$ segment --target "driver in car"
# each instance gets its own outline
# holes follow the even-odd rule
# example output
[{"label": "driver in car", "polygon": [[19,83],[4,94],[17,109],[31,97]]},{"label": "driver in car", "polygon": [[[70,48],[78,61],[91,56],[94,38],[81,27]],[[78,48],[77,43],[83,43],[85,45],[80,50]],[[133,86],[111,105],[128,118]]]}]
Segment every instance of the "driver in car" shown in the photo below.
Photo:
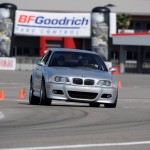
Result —
[{"label": "driver in car", "polygon": [[65,57],[61,55],[58,59],[58,66],[64,66],[65,62]]}]

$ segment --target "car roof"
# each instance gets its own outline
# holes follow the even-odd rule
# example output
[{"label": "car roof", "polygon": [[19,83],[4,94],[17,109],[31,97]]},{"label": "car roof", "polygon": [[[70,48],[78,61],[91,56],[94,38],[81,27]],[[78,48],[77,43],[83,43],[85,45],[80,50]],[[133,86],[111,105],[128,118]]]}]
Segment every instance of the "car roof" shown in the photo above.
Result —
[{"label": "car roof", "polygon": [[50,48],[47,50],[54,51],[52,52],[57,51],[62,51],[69,52],[67,51],[79,52],[83,53],[96,54],[98,55],[99,54],[94,51],[86,50],[78,49],[64,48]]}]

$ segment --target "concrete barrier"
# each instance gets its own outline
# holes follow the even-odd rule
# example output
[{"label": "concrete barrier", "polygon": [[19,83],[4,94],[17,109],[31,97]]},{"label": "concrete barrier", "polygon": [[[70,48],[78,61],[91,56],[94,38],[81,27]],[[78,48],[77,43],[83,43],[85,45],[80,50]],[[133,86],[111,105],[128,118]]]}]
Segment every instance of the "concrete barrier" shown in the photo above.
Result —
[{"label": "concrete barrier", "polygon": [[40,57],[16,57],[16,70],[20,70],[21,72],[21,70],[26,71],[30,71],[34,70],[37,64],[37,63],[40,59]]}]

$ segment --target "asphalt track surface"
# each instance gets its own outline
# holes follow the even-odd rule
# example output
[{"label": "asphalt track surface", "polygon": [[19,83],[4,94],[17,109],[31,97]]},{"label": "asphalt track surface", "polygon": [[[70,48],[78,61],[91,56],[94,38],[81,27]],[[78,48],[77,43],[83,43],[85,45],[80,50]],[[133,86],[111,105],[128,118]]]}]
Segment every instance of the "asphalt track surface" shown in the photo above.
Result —
[{"label": "asphalt track surface", "polygon": [[[52,149],[56,150],[59,149],[63,150],[67,149],[72,150],[76,149],[81,150],[150,150],[150,75],[132,74],[117,75],[116,78],[121,82],[122,86],[119,90],[118,106],[114,109],[104,108],[103,105],[98,108],[89,107],[88,104],[78,103],[70,103],[58,101],[53,101],[51,106],[29,105],[28,101],[29,81],[31,72],[27,71],[0,71],[0,89],[4,89],[6,98],[4,100],[0,100],[0,150],[46,150]],[[25,99],[19,99],[20,89],[22,89],[25,88],[27,93]]]}]

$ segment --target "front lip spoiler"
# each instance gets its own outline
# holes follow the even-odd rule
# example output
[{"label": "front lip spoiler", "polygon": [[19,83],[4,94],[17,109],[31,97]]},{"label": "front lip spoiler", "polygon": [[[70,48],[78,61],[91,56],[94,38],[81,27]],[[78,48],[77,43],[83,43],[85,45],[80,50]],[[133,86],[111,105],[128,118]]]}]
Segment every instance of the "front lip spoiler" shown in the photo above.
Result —
[{"label": "front lip spoiler", "polygon": [[[114,90],[118,90],[117,89],[113,87],[109,88],[101,88],[97,86],[93,86],[93,88],[90,88],[90,85],[87,89],[87,86],[82,86],[80,90],[79,87],[74,85],[68,84],[59,84],[47,82],[46,84],[47,96],[48,98],[56,100],[70,101],[83,102],[91,102],[108,103],[113,103],[115,98],[115,95]],[[97,96],[92,99],[84,99],[84,97],[78,98],[77,96],[77,98],[73,96],[74,97],[70,97],[68,91],[82,92],[93,93],[97,93]],[[103,94],[107,94],[107,93],[112,95],[112,97],[108,99],[109,98],[101,98],[102,93]],[[62,90],[63,92],[63,94],[53,94],[52,91],[54,90]],[[49,84],[51,88],[48,88]],[[86,96],[85,98],[87,98]]]}]

